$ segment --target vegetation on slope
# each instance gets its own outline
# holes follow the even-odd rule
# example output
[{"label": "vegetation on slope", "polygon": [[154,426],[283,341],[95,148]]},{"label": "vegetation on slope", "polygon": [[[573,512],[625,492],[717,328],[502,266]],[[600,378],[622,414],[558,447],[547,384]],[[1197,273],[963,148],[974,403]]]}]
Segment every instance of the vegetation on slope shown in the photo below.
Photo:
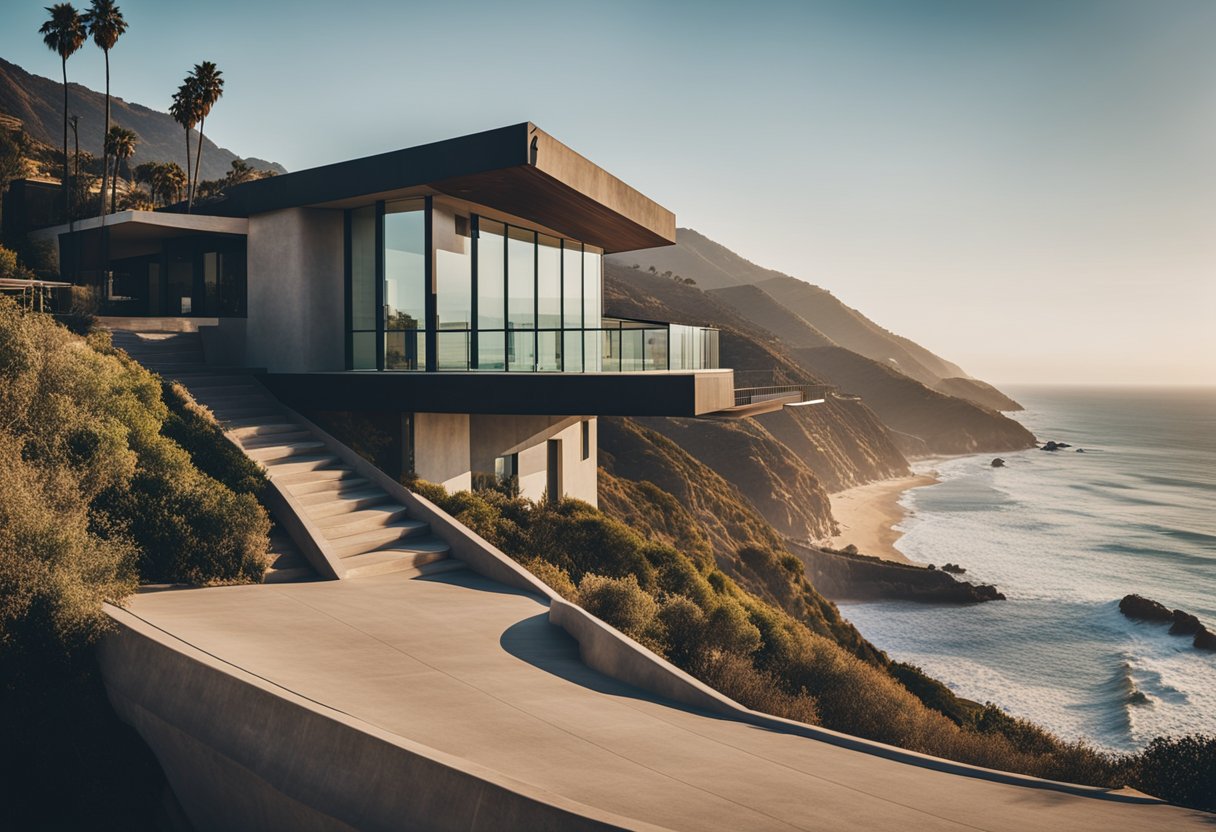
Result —
[{"label": "vegetation on slope", "polygon": [[[110,629],[101,604],[119,603],[142,582],[234,583],[259,580],[266,566],[268,518],[252,493],[238,493],[201,470],[195,458],[235,484],[252,483],[247,472],[223,472],[219,452],[206,439],[225,441],[205,423],[191,422],[187,408],[171,411],[164,401],[159,379],[109,345],[108,335],[75,336],[43,314],[23,313],[11,299],[0,298],[0,462],[4,467],[4,488],[0,490],[0,735],[5,737],[3,784],[6,812],[36,811],[39,827],[95,825],[96,816],[124,825],[144,823],[160,772],[134,734],[119,724],[106,703],[88,648]],[[174,433],[196,452],[193,457],[167,434]]]},{"label": "vegetation on slope", "polygon": [[[1201,778],[1216,757],[1216,741],[1208,739],[1161,740],[1140,756],[1107,755],[1080,743],[1064,742],[1028,722],[1012,718],[994,706],[978,707],[962,725],[929,707],[905,687],[904,679],[922,685],[927,681],[913,667],[867,662],[834,640],[743,588],[700,551],[687,552],[644,535],[582,502],[537,503],[493,491],[449,494],[436,485],[414,482],[410,485],[515,559],[559,592],[663,657],[748,707],[919,751],[983,766],[1096,785],[1153,784],[1161,794],[1194,804],[1204,799]],[[680,515],[680,502],[658,490],[635,490],[631,496],[661,497],[650,516],[667,517],[662,526],[672,533],[671,515]],[[695,538],[696,522],[686,517],[673,521]],[[780,564],[794,576],[797,562]],[[949,691],[939,686],[937,695],[949,697]],[[622,485],[609,477],[609,489]]]}]

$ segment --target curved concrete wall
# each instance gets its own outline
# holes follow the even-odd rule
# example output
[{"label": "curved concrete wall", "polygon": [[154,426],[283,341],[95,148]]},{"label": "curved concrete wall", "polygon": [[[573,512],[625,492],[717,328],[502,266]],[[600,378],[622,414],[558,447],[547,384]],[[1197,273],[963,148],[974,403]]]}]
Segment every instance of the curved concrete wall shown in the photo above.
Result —
[{"label": "curved concrete wall", "polygon": [[381,730],[369,724],[323,706],[209,656],[120,609],[106,607],[120,629],[103,641],[98,652],[109,699],[120,717],[136,728],[158,757],[189,820],[198,830],[402,830],[565,830],[652,829],[656,828],[589,807]]}]

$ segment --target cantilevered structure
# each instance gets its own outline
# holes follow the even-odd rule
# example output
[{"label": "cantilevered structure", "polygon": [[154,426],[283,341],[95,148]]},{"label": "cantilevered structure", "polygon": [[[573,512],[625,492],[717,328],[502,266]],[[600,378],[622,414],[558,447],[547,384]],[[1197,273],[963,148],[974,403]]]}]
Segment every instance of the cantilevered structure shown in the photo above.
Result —
[{"label": "cantilevered structure", "polygon": [[452,488],[468,488],[477,474],[516,478],[525,497],[570,495],[595,503],[596,415],[700,415],[734,407],[733,373],[718,366],[718,332],[711,328],[609,318],[603,315],[602,259],[605,254],[675,243],[675,215],[528,122],[490,131],[246,183],[193,213],[131,211],[33,232],[33,237],[58,242],[63,271],[98,289],[104,315],[185,320],[200,328],[209,363],[264,370],[263,382],[285,402],[306,411],[373,411],[399,414],[404,468]]}]

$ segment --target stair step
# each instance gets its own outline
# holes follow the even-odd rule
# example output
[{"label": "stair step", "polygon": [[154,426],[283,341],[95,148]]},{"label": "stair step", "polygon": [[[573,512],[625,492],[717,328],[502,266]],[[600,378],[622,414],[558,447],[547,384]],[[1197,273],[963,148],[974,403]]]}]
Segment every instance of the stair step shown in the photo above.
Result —
[{"label": "stair step", "polygon": [[267,423],[231,429],[229,433],[243,442],[249,439],[258,438],[267,438],[299,431],[300,426],[292,422],[280,422],[278,423]]},{"label": "stair step", "polygon": [[416,571],[418,575],[431,574],[463,568],[465,564],[461,561],[449,558],[447,552],[420,551],[412,552],[385,550],[377,550],[343,559],[343,574],[344,578],[365,577],[372,575],[411,570]]},{"label": "stair step", "polygon": [[368,487],[357,490],[341,490],[336,492],[330,491],[304,495],[297,500],[307,508],[310,517],[318,521],[328,517],[351,513],[383,504],[393,499],[379,487]]},{"label": "stair step", "polygon": [[344,466],[326,468],[306,468],[301,470],[284,472],[276,471],[273,475],[273,479],[281,485],[286,486],[293,496],[303,493],[308,493],[328,487],[331,483],[351,481],[358,479],[357,474],[351,469]]},{"label": "stair step", "polygon": [[311,432],[300,428],[296,425],[297,430],[257,434],[243,437],[239,437],[242,448],[248,452],[258,449],[278,445],[311,440]]},{"label": "stair step", "polygon": [[281,421],[284,416],[282,410],[268,405],[236,407],[209,407],[220,422],[231,423],[237,422],[252,423],[247,420],[260,420],[264,422],[275,421]]},{"label": "stair step", "polygon": [[192,393],[198,401],[207,403],[211,407],[274,401],[262,390],[253,384],[242,387],[234,388],[225,387],[207,388],[199,389],[196,393]]},{"label": "stair step", "polygon": [[252,377],[246,374],[226,373],[217,373],[216,368],[208,366],[206,371],[195,374],[190,377],[188,385],[193,393],[196,387],[199,393],[212,388],[238,385],[244,383],[254,386]]},{"label": "stair step", "polygon": [[390,525],[346,536],[336,541],[331,540],[335,554],[339,557],[343,558],[393,546],[401,547],[406,539],[429,535],[429,523],[413,520],[400,520]]},{"label": "stair step", "polygon": [[246,455],[253,459],[266,463],[277,460],[292,458],[314,454],[325,447],[324,443],[314,440],[309,441],[287,442],[245,449]]},{"label": "stair step", "polygon": [[405,519],[408,513],[406,508],[395,502],[385,504],[355,511],[330,515],[323,517],[315,517],[310,511],[310,518],[328,539],[337,541],[362,532],[386,527]]},{"label": "stair step", "polygon": [[331,468],[342,468],[337,457],[331,454],[316,454],[318,455],[302,456],[285,459],[280,461],[272,460],[263,463],[272,477],[277,478],[281,476],[307,472],[315,472],[320,469]]}]

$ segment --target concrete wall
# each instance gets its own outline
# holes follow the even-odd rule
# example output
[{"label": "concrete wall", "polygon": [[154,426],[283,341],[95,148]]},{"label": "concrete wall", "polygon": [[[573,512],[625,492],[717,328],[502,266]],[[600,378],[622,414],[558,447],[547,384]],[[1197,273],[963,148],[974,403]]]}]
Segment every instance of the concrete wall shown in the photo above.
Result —
[{"label": "concrete wall", "polygon": [[341,210],[293,208],[252,216],[248,226],[248,305],[246,365],[287,373],[343,370],[345,362],[344,222]]},{"label": "concrete wall", "polygon": [[465,414],[415,413],[414,418],[414,438],[415,472],[423,479],[443,485],[450,491],[469,490],[472,486],[470,458],[470,416]]},{"label": "concrete wall", "polygon": [[[576,498],[597,505],[597,431],[595,417],[567,417],[476,414],[470,417],[472,470],[478,472],[493,472],[495,457],[518,453],[521,495],[534,500],[543,499],[548,489],[547,463],[548,459],[547,441],[558,440],[562,443],[562,477],[563,495]],[[589,459],[583,460],[581,454],[582,423],[585,419],[589,422],[591,445]]]},{"label": "concrete wall", "polygon": [[603,830],[638,826],[636,822],[584,805],[386,731],[312,701],[220,661],[159,630],[126,611],[106,605],[106,611],[119,627],[99,646],[99,660],[110,701],[120,717],[135,728],[157,756],[190,823],[198,830],[388,830],[411,829],[462,830]]}]

